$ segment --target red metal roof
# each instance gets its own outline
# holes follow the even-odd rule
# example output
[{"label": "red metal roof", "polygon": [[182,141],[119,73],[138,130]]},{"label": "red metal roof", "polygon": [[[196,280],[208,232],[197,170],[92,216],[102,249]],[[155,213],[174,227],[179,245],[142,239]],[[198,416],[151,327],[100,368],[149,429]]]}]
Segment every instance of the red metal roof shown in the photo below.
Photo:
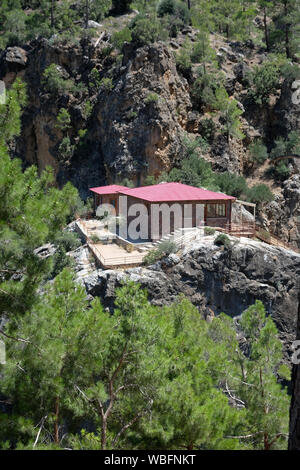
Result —
[{"label": "red metal roof", "polygon": [[162,183],[154,185],[136,188],[127,188],[118,191],[122,194],[135,197],[140,199],[152,202],[190,201],[209,200],[235,200],[236,198],[225,194],[211,191],[201,188],[191,186],[179,183],[172,182],[170,183]]},{"label": "red metal roof", "polygon": [[120,191],[130,189],[126,187],[119,185],[110,185],[106,186],[102,186],[100,187],[88,188],[93,192],[101,195],[112,194],[116,194]]}]

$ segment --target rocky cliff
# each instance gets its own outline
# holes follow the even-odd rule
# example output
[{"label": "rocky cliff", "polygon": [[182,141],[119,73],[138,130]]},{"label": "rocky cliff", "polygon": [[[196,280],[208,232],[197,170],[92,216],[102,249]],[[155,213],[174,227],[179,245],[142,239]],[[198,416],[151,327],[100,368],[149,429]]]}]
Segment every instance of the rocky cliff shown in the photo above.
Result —
[{"label": "rocky cliff", "polygon": [[[264,227],[272,230],[286,241],[300,244],[299,217],[299,169],[296,163],[291,164],[292,176],[281,185],[264,175],[269,163],[254,171],[249,170],[249,145],[255,138],[262,138],[270,150],[276,138],[286,137],[291,130],[299,131],[300,121],[300,107],[292,101],[292,79],[286,78],[271,98],[268,110],[250,104],[247,93],[247,74],[250,69],[266,60],[266,53],[251,42],[227,41],[219,35],[211,35],[210,40],[225,79],[224,84],[229,95],[235,98],[244,112],[242,116],[242,128],[245,138],[242,142],[231,138],[230,146],[220,131],[221,125],[219,118],[199,109],[193,99],[192,89],[199,65],[194,63],[190,75],[184,76],[176,65],[175,55],[180,52],[188,39],[192,43],[196,41],[197,32],[188,26],[178,34],[177,38],[138,48],[125,42],[121,55],[109,44],[109,34],[102,34],[99,42],[78,41],[72,45],[56,43],[55,38],[34,41],[23,47],[10,47],[0,53],[0,77],[8,86],[19,76],[27,82],[29,99],[23,118],[23,130],[13,154],[22,158],[26,164],[36,163],[41,171],[47,165],[53,166],[59,185],[70,180],[79,190],[83,197],[89,196],[88,187],[120,181],[125,177],[129,177],[137,184],[142,184],[147,175],[157,175],[172,168],[182,157],[182,136],[186,133],[192,136],[204,136],[206,129],[207,118],[212,118],[215,130],[205,157],[216,171],[229,171],[246,176],[250,184],[267,183],[275,194],[275,200],[261,211],[261,222]],[[43,75],[49,64],[56,64],[59,76],[73,85],[67,90],[61,90],[56,93],[49,93],[43,82]],[[71,119],[70,126],[65,132],[57,127],[57,115],[62,108],[67,109]],[[59,151],[62,140],[66,136],[70,139],[71,147],[67,158],[62,158]],[[95,87],[91,79],[94,70],[99,78]],[[100,85],[102,78],[110,80],[107,87]]]},{"label": "rocky cliff", "polygon": [[126,279],[132,280],[148,290],[150,301],[157,305],[171,304],[181,294],[187,296],[205,318],[210,318],[222,312],[237,318],[244,310],[258,299],[262,301],[267,311],[273,318],[278,328],[285,347],[286,359],[292,354],[291,343],[295,338],[297,315],[300,305],[300,255],[290,251],[247,239],[238,239],[231,237],[231,248],[223,249],[215,245],[213,235],[194,242],[178,256],[173,254],[152,266],[134,268],[122,271],[86,269],[86,264],[77,263],[77,278],[85,287],[89,295],[100,297],[106,307],[112,308],[116,289]]}]

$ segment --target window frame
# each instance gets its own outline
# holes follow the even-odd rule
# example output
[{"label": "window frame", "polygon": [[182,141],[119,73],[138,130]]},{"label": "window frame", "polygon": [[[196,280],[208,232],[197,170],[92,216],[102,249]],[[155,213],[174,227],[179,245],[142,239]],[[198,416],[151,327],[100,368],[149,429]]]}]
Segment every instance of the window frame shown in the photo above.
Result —
[{"label": "window frame", "polygon": [[[207,203],[206,206],[206,217],[209,218],[226,218],[227,216],[227,204],[225,203]],[[210,212],[210,209],[214,208],[213,212]],[[220,209],[221,207],[221,211]]]}]

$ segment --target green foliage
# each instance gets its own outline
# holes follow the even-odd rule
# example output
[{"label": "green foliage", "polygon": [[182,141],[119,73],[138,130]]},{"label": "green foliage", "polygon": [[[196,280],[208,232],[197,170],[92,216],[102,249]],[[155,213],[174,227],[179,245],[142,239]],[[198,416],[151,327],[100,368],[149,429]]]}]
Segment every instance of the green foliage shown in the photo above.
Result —
[{"label": "green foliage", "polygon": [[58,93],[62,94],[70,91],[74,86],[74,82],[70,79],[64,79],[63,75],[59,66],[53,63],[52,62],[45,70],[43,74],[43,84],[47,91],[52,94],[56,94]]},{"label": "green foliage", "polygon": [[239,198],[241,195],[246,193],[247,189],[247,184],[245,179],[243,176],[228,172],[223,172],[221,173],[216,173],[215,178],[216,182],[220,189],[220,191],[229,195]]},{"label": "green foliage", "polygon": [[246,194],[247,196],[247,200],[250,202],[257,203],[257,204],[265,202],[269,202],[273,200],[274,199],[274,195],[273,194],[267,185],[263,184],[257,184],[247,190]]},{"label": "green foliage", "polygon": [[64,131],[71,127],[71,118],[69,113],[67,109],[65,108],[61,108],[58,113],[56,127],[62,131]]},{"label": "green foliage", "polygon": [[249,91],[249,95],[254,101],[256,103],[264,106],[269,104],[269,100],[271,95],[275,93],[279,87],[280,72],[279,68],[277,64],[271,61],[265,61],[262,65],[254,67],[249,76],[251,87]]},{"label": "green foliage", "polygon": [[91,71],[89,77],[89,82],[91,87],[97,90],[99,87],[100,89],[101,83],[100,74],[98,70],[94,67]]},{"label": "green foliage", "polygon": [[[20,349],[18,341],[7,340],[8,363],[1,370],[3,391],[14,403],[13,415],[1,415],[0,446],[12,439],[24,448],[31,449],[37,434],[35,427],[43,419],[36,449],[69,447],[75,449],[168,449],[222,449],[265,448],[267,443],[272,448],[285,448],[289,402],[287,393],[276,381],[276,374],[282,359],[282,349],[274,323],[267,317],[260,301],[243,313],[239,324],[249,344],[250,354],[246,356],[239,348],[232,319],[223,314],[208,324],[188,300],[181,298],[169,307],[155,307],[148,303],[146,293],[132,282],[116,290],[116,297],[113,315],[103,309],[97,298],[89,305],[84,289],[74,282],[70,273],[65,269],[47,286],[43,296],[25,316],[7,326],[6,331],[12,338],[27,338]],[[97,432],[77,431],[86,420]],[[68,430],[62,427],[68,421]],[[233,407],[228,401],[229,394]]]},{"label": "green foliage", "polygon": [[37,168],[33,166],[27,168],[23,174],[21,161],[17,159],[10,159],[4,144],[20,133],[20,117],[21,109],[26,101],[25,86],[17,79],[8,93],[8,99],[3,107],[5,118],[0,121],[0,280],[0,316],[22,313],[35,299],[36,291],[41,282],[45,279],[51,270],[51,262],[47,259],[40,258],[33,250],[47,242],[51,242],[62,228],[71,214],[73,206],[77,197],[77,191],[68,183],[61,191],[54,187],[53,172],[48,168],[39,177]]},{"label": "green foliage", "polygon": [[92,113],[93,107],[93,103],[92,105],[91,101],[88,100],[84,102],[82,109],[82,115],[86,121],[87,120],[90,118],[90,117]]},{"label": "green foliage", "polygon": [[20,79],[16,79],[9,90],[6,93],[6,100],[4,104],[0,104],[0,146],[11,141],[14,136],[19,136],[21,129],[21,122],[20,117],[22,108],[26,105],[27,98],[26,93],[26,86]]},{"label": "green foliage", "polygon": [[121,50],[123,46],[124,42],[131,42],[132,38],[131,32],[129,28],[127,27],[118,32],[113,33],[111,40],[112,43],[115,48]]},{"label": "green foliage", "polygon": [[70,138],[71,137],[67,136],[62,139],[62,140],[59,146],[58,151],[58,155],[61,162],[65,164],[68,164],[72,157],[74,153],[75,147],[71,142]]},{"label": "green foliage", "polygon": [[238,103],[235,99],[229,97],[227,91],[222,87],[217,89],[215,93],[215,108],[221,112],[221,116],[224,122],[223,131],[225,135],[228,143],[231,136],[240,140],[245,137],[241,130],[241,126],[240,117],[244,112],[239,108]]},{"label": "green foliage", "polygon": [[225,246],[223,247],[228,248],[232,245],[231,244],[229,237],[225,234],[220,234],[215,238],[214,243],[215,245],[220,246]]},{"label": "green foliage", "polygon": [[162,0],[158,3],[157,10],[158,17],[162,18],[161,22],[164,28],[168,30],[170,36],[175,38],[178,32],[182,27],[190,22],[190,13],[187,5],[180,0]]},{"label": "green foliage", "polygon": [[176,243],[172,241],[168,240],[161,242],[156,249],[154,249],[150,250],[144,258],[143,260],[144,264],[149,265],[153,264],[166,256],[167,256],[172,253],[176,253],[178,250]]},{"label": "green foliage", "polygon": [[190,75],[192,66],[191,55],[191,45],[190,41],[185,41],[183,45],[180,49],[175,55],[177,69],[181,72],[184,77],[188,79]]},{"label": "green foliage", "polygon": [[107,92],[110,92],[113,88],[113,82],[111,78],[109,77],[105,77],[101,79],[100,84],[101,89]]},{"label": "green foliage", "polygon": [[161,25],[155,14],[151,13],[147,14],[140,14],[135,17],[132,21],[129,26],[132,36],[132,41],[138,46],[142,46],[154,43],[160,38],[161,34]]},{"label": "green foliage", "polygon": [[54,241],[58,246],[63,247],[66,251],[67,252],[74,250],[80,246],[81,245],[78,234],[75,232],[71,232],[67,230],[63,231],[57,235]]},{"label": "green foliage", "polygon": [[159,95],[157,93],[151,92],[149,92],[144,101],[145,104],[157,103],[159,100]]},{"label": "green foliage", "polygon": [[209,36],[207,32],[202,31],[197,34],[197,40],[194,44],[191,56],[192,63],[198,63],[206,65],[208,63],[216,65],[216,54],[214,50],[210,45]]},{"label": "green foliage", "polygon": [[214,190],[218,189],[213,171],[212,171],[210,163],[206,162],[201,156],[201,152],[206,150],[206,142],[200,139],[191,139],[185,136],[183,137],[182,144],[182,159],[179,168],[173,168],[167,176],[168,181],[177,181],[186,184],[198,187],[204,187],[208,189]]},{"label": "green foliage", "polygon": [[268,157],[268,153],[267,148],[263,143],[261,140],[256,140],[250,144],[249,149],[250,161],[254,164],[260,165],[264,163],[267,159]]},{"label": "green foliage", "polygon": [[204,227],[204,234],[207,236],[214,235],[216,231],[217,230],[211,227]]},{"label": "green foliage", "polygon": [[194,106],[201,111],[204,108],[212,109],[216,109],[216,91],[223,87],[224,77],[223,73],[215,70],[207,71],[204,65],[199,67],[197,72],[198,76],[194,82],[191,91],[191,95],[193,102]]},{"label": "green foliage", "polygon": [[34,249],[53,239],[66,222],[67,217],[71,214],[71,208],[77,196],[77,191],[68,183],[61,192],[53,186],[53,173],[48,169],[39,178],[35,167],[29,167],[23,174],[21,168],[21,162],[17,160],[10,160],[9,156],[2,149],[0,161],[0,191],[1,197],[0,218],[1,222],[0,239],[1,252],[0,261],[1,270],[0,289],[0,301],[1,307],[0,312],[13,313],[23,312],[33,301],[37,287],[51,267],[47,259],[42,259],[34,254]]}]

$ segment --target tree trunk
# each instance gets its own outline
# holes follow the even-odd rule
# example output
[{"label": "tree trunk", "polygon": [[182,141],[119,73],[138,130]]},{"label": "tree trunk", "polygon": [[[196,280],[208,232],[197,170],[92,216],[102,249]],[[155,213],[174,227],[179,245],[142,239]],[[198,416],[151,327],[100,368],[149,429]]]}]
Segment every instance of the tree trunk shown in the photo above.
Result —
[{"label": "tree trunk", "polygon": [[101,450],[105,450],[106,449],[107,437],[107,421],[104,417],[102,420],[101,437]]},{"label": "tree trunk", "polygon": [[191,8],[191,0],[187,0],[187,4],[189,11]]}]

